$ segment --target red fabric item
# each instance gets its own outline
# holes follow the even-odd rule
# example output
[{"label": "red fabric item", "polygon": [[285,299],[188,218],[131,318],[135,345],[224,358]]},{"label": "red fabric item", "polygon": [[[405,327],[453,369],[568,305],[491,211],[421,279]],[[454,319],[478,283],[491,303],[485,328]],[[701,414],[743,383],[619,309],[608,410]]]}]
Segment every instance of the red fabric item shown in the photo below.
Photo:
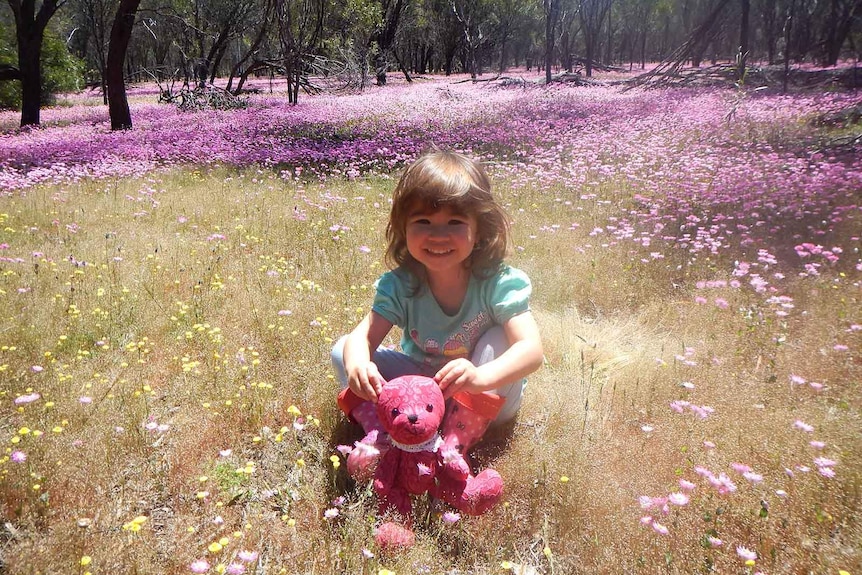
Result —
[{"label": "red fabric item", "polygon": [[340,392],[337,398],[337,404],[344,414],[349,417],[354,408],[366,401],[358,396],[348,388],[346,388]]},{"label": "red fabric item", "polygon": [[489,392],[477,394],[471,394],[463,391],[455,394],[452,399],[473,412],[489,420],[493,421],[505,403],[505,398]]}]

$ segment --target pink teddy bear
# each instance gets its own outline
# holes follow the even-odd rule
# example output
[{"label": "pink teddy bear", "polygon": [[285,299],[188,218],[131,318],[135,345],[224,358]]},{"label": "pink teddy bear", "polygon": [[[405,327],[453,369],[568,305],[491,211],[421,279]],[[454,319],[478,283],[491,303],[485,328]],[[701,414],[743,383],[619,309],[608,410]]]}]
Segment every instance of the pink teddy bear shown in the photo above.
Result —
[{"label": "pink teddy bear", "polygon": [[[502,479],[496,471],[488,468],[474,478],[462,454],[456,448],[447,446],[438,431],[447,409],[440,388],[432,378],[410,375],[393,379],[385,384],[376,404],[377,422],[366,437],[348,455],[348,471],[359,480],[368,479],[373,468],[373,487],[379,499],[380,515],[394,512],[404,521],[403,525],[392,521],[382,524],[376,531],[376,541],[381,548],[410,547],[415,540],[411,527],[412,496],[427,493],[445,501],[464,513],[474,515],[486,512],[502,497]],[[363,401],[348,389],[339,396],[339,405],[348,413]]]}]

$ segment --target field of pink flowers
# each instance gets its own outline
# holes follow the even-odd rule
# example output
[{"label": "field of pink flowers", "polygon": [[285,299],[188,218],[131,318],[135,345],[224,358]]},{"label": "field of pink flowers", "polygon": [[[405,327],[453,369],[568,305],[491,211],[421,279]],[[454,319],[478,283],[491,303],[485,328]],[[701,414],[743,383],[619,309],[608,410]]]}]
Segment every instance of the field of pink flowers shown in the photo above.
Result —
[{"label": "field of pink flowers", "polygon": [[[279,96],[255,96],[247,110],[218,112],[179,112],[175,107],[152,103],[153,93],[133,104],[134,131],[111,133],[103,105],[79,105],[45,111],[44,128],[21,131],[10,127],[16,119],[10,111],[0,115],[0,179],[0,194],[11,194],[41,183],[61,183],[86,178],[139,176],[151,170],[179,165],[244,167],[258,165],[319,178],[390,172],[431,144],[462,149],[487,159],[517,185],[562,185],[588,196],[605,186],[626,185],[638,190],[634,203],[594,231],[613,241],[664,242],[692,252],[717,253],[732,245],[744,246],[749,253],[778,248],[782,257],[803,243],[822,244],[830,231],[858,209],[855,200],[862,185],[862,160],[858,148],[840,149],[818,141],[811,124],[859,101],[856,93],[780,95],[723,90],[622,92],[617,88],[500,89],[490,85],[429,81],[360,94],[308,97],[292,108]],[[851,256],[826,250],[831,255],[811,254],[805,273],[814,273],[824,263],[854,266]],[[784,245],[770,245],[778,235]]]},{"label": "field of pink flowers", "polygon": [[[131,91],[134,130],[112,133],[100,99],[80,94],[43,113],[43,127],[20,130],[14,113],[0,112],[0,439],[6,446],[0,458],[0,571],[107,573],[509,572],[584,573],[859,573],[862,467],[862,252],[862,161],[855,124],[842,124],[840,112],[860,103],[857,93],[713,89],[624,91],[617,86],[504,87],[434,78],[351,94],[304,96],[297,107],[263,88],[243,110],[188,112],[156,103],[152,85]],[[514,222],[513,263],[529,271],[536,288],[534,304],[546,340],[547,364],[531,381],[531,397],[507,450],[492,459],[507,480],[508,505],[486,517],[426,527],[417,552],[397,558],[377,557],[369,542],[366,493],[346,489],[334,435],[343,432],[328,393],[327,347],[359,317],[380,267],[381,235],[393,174],[432,143],[482,157]]]}]

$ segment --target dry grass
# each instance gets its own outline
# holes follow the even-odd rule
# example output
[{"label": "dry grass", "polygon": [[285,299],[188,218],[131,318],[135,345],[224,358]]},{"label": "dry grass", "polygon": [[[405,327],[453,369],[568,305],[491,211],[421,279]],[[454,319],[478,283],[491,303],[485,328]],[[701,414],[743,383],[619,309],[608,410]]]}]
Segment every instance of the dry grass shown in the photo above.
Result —
[{"label": "dry grass", "polygon": [[[0,432],[6,447],[0,491],[2,573],[186,573],[197,558],[227,567],[242,549],[259,553],[249,573],[375,573],[384,567],[399,573],[496,573],[504,560],[545,573],[743,573],[832,573],[862,570],[859,518],[862,447],[859,339],[847,326],[861,323],[858,275],[789,281],[788,293],[805,313],[782,318],[754,313],[764,297],[740,290],[715,292],[728,300],[728,310],[694,303],[694,280],[727,277],[733,263],[712,260],[689,265],[681,275],[674,259],[646,264],[626,246],[600,247],[587,231],[614,207],[590,203],[580,229],[539,232],[556,208],[552,194],[497,187],[516,219],[514,265],[527,269],[535,283],[534,307],[545,338],[547,365],[530,380],[528,399],[515,425],[479,451],[479,462],[500,469],[508,486],[505,506],[448,527],[421,501],[418,545],[402,555],[365,558],[362,550],[373,550],[374,499],[363,486],[352,485],[329,458],[354,432],[336,412],[328,355],[332,341],[366,313],[380,265],[390,180],[288,183],[266,172],[177,171],[143,181],[67,184],[3,200],[0,238],[24,263],[0,263]],[[655,516],[670,532],[664,536],[641,524],[638,498],[678,492],[680,478],[698,483],[688,504]],[[695,473],[696,465],[729,474],[739,489],[722,497]],[[669,409],[672,400],[715,408],[707,419]],[[837,460],[835,478],[822,477],[810,461],[817,454]],[[757,567],[746,567],[734,551],[737,544],[758,551]],[[826,384],[821,392],[789,383],[793,373]],[[744,462],[764,478],[749,483],[729,465]],[[334,521],[323,517],[339,496],[346,497]],[[703,546],[707,533],[723,539],[722,548]],[[41,399],[17,406],[12,400],[36,392]],[[797,419],[815,427],[813,435],[792,427]],[[28,455],[23,463],[9,460],[15,450]],[[812,438],[826,444],[817,452],[807,444]],[[846,353],[832,350],[837,341],[851,346]],[[627,190],[610,190],[616,203]]]}]

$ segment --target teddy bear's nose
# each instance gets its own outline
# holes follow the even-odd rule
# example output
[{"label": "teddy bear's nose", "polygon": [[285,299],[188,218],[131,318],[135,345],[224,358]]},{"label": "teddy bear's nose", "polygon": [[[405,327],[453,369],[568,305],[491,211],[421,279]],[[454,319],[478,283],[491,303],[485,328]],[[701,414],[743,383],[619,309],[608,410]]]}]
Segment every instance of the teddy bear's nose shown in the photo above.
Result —
[{"label": "teddy bear's nose", "polygon": [[418,420],[418,416],[416,414],[412,414],[408,416],[408,421],[412,424],[416,424]]}]

